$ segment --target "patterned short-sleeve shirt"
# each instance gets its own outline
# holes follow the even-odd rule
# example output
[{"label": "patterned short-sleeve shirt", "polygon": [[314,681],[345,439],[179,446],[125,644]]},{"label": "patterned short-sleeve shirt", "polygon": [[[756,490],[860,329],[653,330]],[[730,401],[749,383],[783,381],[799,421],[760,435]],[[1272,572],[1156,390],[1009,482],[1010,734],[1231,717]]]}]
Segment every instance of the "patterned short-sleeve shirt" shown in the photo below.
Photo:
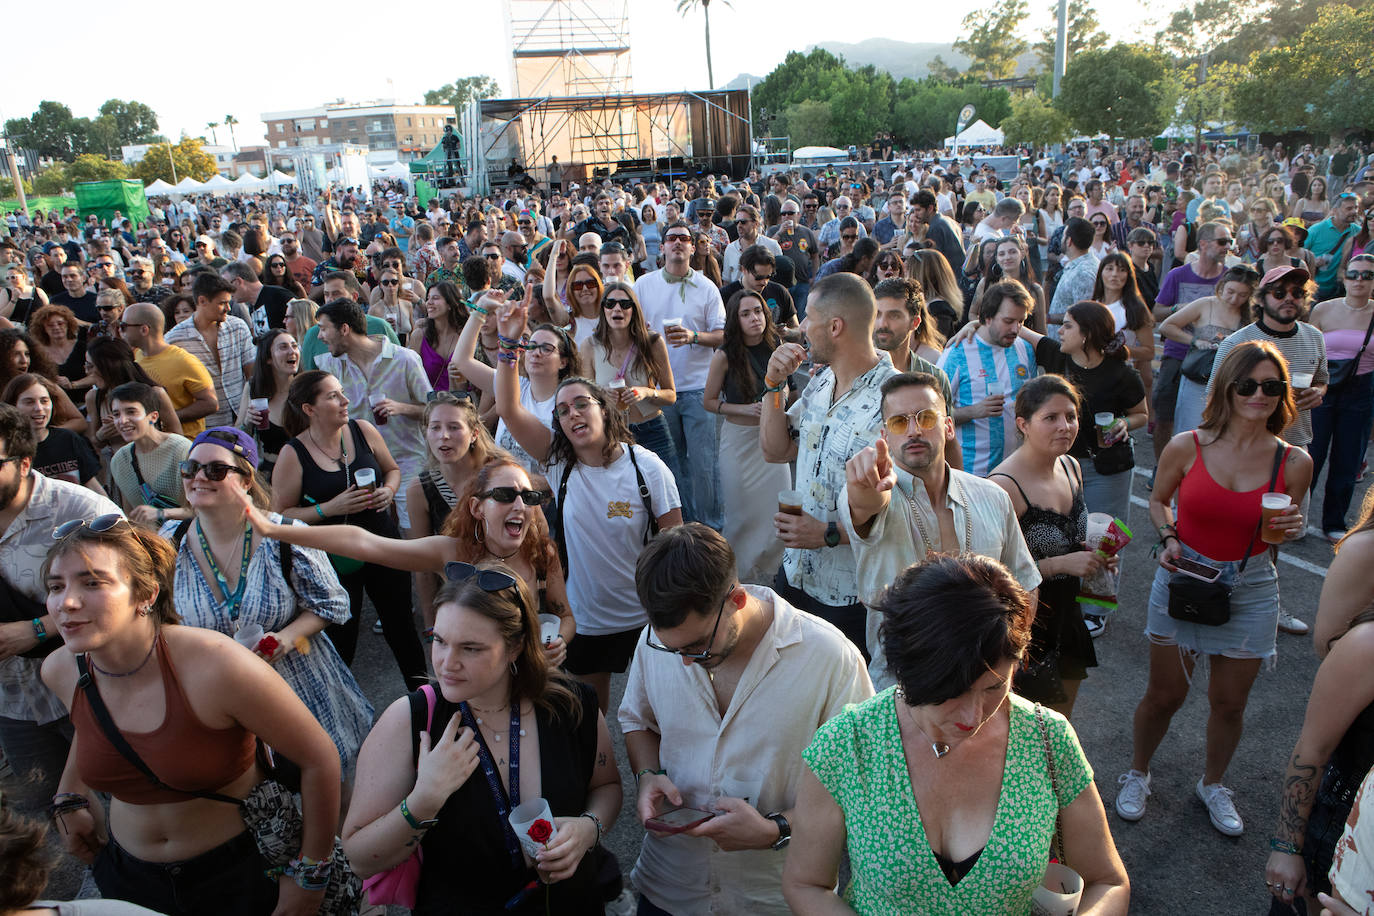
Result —
[{"label": "patterned short-sleeve shirt", "polygon": [[926,836],[906,766],[896,714],[894,687],[863,703],[849,706],[824,725],[803,754],[804,760],[843,811],[851,866],[851,881],[843,897],[858,914],[922,913],[928,916],[963,916],[970,913],[1029,914],[1032,895],[1047,868],[1057,814],[1092,783],[1092,770],[1070,724],[1056,712],[1043,710],[1055,762],[1059,798],[1052,790],[1042,732],[1036,720],[1034,704],[1014,694],[1009,695],[1010,725],[1003,781],[992,831],[974,867],[952,887],[935,859]]}]

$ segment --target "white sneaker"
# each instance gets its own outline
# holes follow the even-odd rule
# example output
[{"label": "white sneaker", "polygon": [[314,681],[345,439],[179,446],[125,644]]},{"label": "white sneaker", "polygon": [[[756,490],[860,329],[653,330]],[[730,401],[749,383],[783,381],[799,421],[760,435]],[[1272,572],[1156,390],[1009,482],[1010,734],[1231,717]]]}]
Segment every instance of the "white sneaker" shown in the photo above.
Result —
[{"label": "white sneaker", "polygon": [[1090,637],[1094,639],[1098,638],[1105,630],[1106,619],[1100,615],[1084,614],[1083,617]]},{"label": "white sneaker", "polygon": [[1131,770],[1119,777],[1118,782],[1122,787],[1119,791],[1115,801],[1115,807],[1120,817],[1131,822],[1140,820],[1145,812],[1147,797],[1151,794],[1150,785],[1150,774]]},{"label": "white sneaker", "polygon": [[1205,785],[1200,777],[1196,787],[1196,792],[1207,808],[1212,825],[1222,834],[1233,837],[1242,835],[1244,828],[1243,822],[1234,805],[1234,791],[1220,784]]},{"label": "white sneaker", "polygon": [[1280,611],[1278,617],[1278,629],[1286,633],[1297,635],[1304,635],[1308,633],[1310,629],[1309,625],[1285,611]]}]

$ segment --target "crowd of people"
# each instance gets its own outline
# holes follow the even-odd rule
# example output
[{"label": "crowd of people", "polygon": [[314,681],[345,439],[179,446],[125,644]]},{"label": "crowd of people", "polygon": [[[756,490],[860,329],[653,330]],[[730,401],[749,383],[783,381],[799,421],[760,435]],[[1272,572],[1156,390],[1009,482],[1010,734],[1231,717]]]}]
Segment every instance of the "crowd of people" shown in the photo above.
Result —
[{"label": "crowd of people", "polygon": [[[536,188],[417,201],[398,183],[298,194],[156,199],[146,224],[57,213],[11,218],[0,244],[0,604],[0,750],[18,778],[0,786],[0,913],[335,914],[396,902],[418,913],[601,913],[632,879],[638,913],[1029,913],[1052,860],[1078,873],[1083,914],[1127,913],[1131,886],[1071,716],[1117,602],[1122,575],[1148,576],[1149,685],[1134,714],[1132,760],[1111,806],[1124,823],[1146,817],[1153,758],[1202,665],[1209,674],[1206,738],[1195,789],[1216,831],[1238,837],[1248,810],[1280,809],[1264,879],[1279,906],[1367,901],[1355,797],[1374,760],[1374,687],[1362,649],[1374,611],[1374,503],[1350,519],[1374,417],[1374,175],[1359,145],[1328,150],[1096,147],[1025,157],[1015,173],[929,154],[809,172]],[[1226,780],[1256,677],[1277,658],[1278,633],[1311,630],[1323,660],[1280,798],[1238,797]],[[1309,501],[1321,485],[1320,535],[1340,547],[1311,625],[1280,602],[1277,546],[1307,536]],[[112,908],[35,903],[46,874],[42,814]],[[406,692],[378,714],[353,677],[366,596]],[[645,837],[627,877],[603,844],[629,789]],[[1124,569],[1110,538],[1130,529],[1159,544],[1153,570]],[[1137,444],[1153,443],[1148,521],[1131,521]],[[628,759],[616,759],[608,719],[615,716]]]}]

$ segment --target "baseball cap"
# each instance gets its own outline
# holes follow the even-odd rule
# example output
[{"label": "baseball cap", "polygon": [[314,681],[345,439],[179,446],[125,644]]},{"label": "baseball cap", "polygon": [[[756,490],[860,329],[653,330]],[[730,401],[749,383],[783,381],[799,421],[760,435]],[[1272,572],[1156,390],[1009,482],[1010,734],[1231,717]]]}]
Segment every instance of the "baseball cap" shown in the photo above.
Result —
[{"label": "baseball cap", "polygon": [[195,238],[195,244],[203,244],[212,249],[214,249],[214,241],[209,235],[203,234]]},{"label": "baseball cap", "polygon": [[1285,265],[1271,269],[1262,278],[1260,286],[1263,288],[1290,277],[1290,275],[1296,274],[1299,276],[1291,278],[1306,282],[1311,279],[1310,275],[1307,270],[1303,267]]},{"label": "baseball cap", "polygon": [[51,241],[45,242],[42,247],[42,252],[45,254],[61,247],[58,243]]},{"label": "baseball cap", "polygon": [[220,426],[207,429],[200,433],[192,443],[191,449],[202,443],[218,445],[246,459],[252,466],[256,467],[259,459],[258,449],[253,437],[243,430],[230,426]]}]

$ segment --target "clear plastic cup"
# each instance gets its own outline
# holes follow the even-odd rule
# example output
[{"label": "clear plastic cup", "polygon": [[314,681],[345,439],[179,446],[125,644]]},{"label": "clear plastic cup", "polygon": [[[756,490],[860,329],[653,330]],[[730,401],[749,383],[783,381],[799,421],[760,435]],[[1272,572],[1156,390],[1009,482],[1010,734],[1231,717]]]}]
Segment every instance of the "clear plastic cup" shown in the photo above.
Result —
[{"label": "clear plastic cup", "polygon": [[556,615],[546,614],[540,614],[539,619],[541,630],[541,641],[543,645],[547,646],[560,636],[561,618]]},{"label": "clear plastic cup", "polygon": [[241,625],[232,638],[249,650],[254,650],[265,634],[263,627],[255,623]]},{"label": "clear plastic cup", "polygon": [[1114,519],[1110,514],[1097,512],[1088,513],[1086,542],[1091,549],[1095,549],[1106,536]]},{"label": "clear plastic cup", "polygon": [[265,430],[269,429],[270,423],[269,410],[270,408],[269,399],[265,398],[253,398],[250,402],[250,408],[259,414],[259,418],[256,425],[258,430]]},{"label": "clear plastic cup", "polygon": [[1282,544],[1285,540],[1283,529],[1271,529],[1268,524],[1276,516],[1286,511],[1292,504],[1292,500],[1287,494],[1279,493],[1264,493],[1261,498],[1261,540],[1268,544]]},{"label": "clear plastic cup", "polygon": [[353,477],[355,485],[361,489],[375,489],[377,484],[376,471],[371,468],[359,468],[354,473]]}]

